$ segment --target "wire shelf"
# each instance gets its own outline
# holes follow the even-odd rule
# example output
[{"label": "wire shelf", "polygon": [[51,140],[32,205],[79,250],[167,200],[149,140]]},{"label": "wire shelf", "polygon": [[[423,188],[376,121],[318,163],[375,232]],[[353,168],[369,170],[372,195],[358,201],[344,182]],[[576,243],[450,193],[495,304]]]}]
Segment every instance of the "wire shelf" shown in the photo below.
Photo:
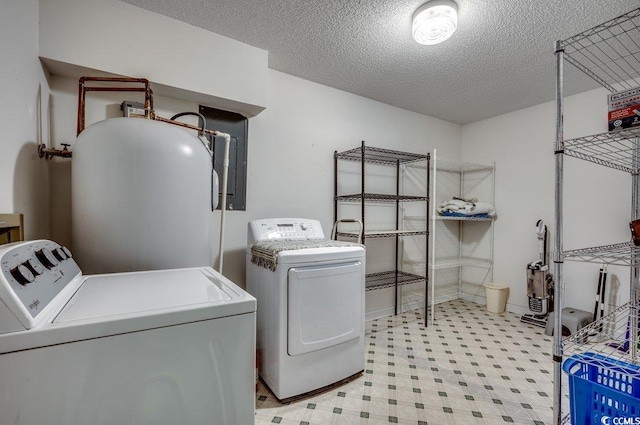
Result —
[{"label": "wire shelf", "polygon": [[564,150],[564,154],[611,168],[630,173],[637,173],[639,168],[640,160],[638,155],[640,147],[638,138],[640,138],[640,127],[625,129],[567,140],[563,142]]},{"label": "wire shelf", "polygon": [[[619,307],[602,318],[584,327],[577,332],[562,341],[563,355],[568,356],[588,352],[603,355],[607,360],[619,360],[631,364],[640,364],[640,360],[637,356],[638,347],[633,348],[631,344],[637,344],[639,338],[630,335],[631,319],[638,314],[638,304],[628,303]],[[581,362],[589,363],[640,379],[640,371],[630,373],[631,369],[617,370],[615,365],[611,362],[601,362],[596,358],[581,358]]]},{"label": "wire shelf", "polygon": [[578,261],[602,264],[603,263],[613,265],[632,266],[630,267],[640,266],[640,247],[635,246],[630,242],[587,248],[565,251],[563,254],[565,260],[572,261]]},{"label": "wire shelf", "polygon": [[403,218],[406,222],[407,221],[426,222],[427,218],[426,216],[403,216]]},{"label": "wire shelf", "polygon": [[[396,271],[392,270],[393,271],[387,271],[375,273],[367,274],[365,287],[366,291],[391,287],[395,287],[396,279]],[[415,274],[401,271],[397,271],[398,285],[405,285],[411,283],[421,282],[425,281],[425,277]]]},{"label": "wire shelf", "polygon": [[[402,164],[427,160],[431,156],[428,154],[424,155],[420,154],[398,151],[366,146],[364,149],[364,158],[365,162],[381,164],[394,165],[398,163]],[[362,147],[358,147],[353,149],[342,152],[336,153],[336,158],[341,159],[355,161],[362,161]]]},{"label": "wire shelf", "polygon": [[435,164],[431,166],[436,167],[437,171],[445,171],[458,173],[481,172],[490,172],[494,170],[494,165],[469,162],[462,162],[458,160],[455,160],[443,158],[437,158],[437,167]]},{"label": "wire shelf", "polygon": [[459,283],[452,283],[454,284],[438,285],[436,288],[436,296],[429,300],[429,305],[436,305],[447,302],[459,299],[460,298]]},{"label": "wire shelf", "polygon": [[492,264],[492,260],[488,259],[471,257],[448,257],[444,258],[435,258],[435,264],[431,264],[430,268],[434,270],[438,269],[442,269],[460,267],[465,266],[478,267],[482,267],[489,268]]},{"label": "wire shelf", "polygon": [[[452,216],[446,216],[438,215],[431,218],[435,220],[454,221],[491,221],[495,220],[495,217],[487,217],[483,215],[479,217],[470,215],[466,217]],[[426,216],[404,216],[404,221],[412,221],[421,222],[427,220]]]},{"label": "wire shelf", "polygon": [[434,220],[453,221],[491,221],[495,220],[495,217],[490,217],[484,216],[484,215],[480,217],[474,216],[461,217],[457,216],[445,216],[439,215],[434,217]]},{"label": "wire shelf", "polygon": [[567,39],[559,42],[560,49],[564,49],[565,58],[580,70],[607,89],[613,92],[640,86],[640,7],[629,12]]},{"label": "wire shelf", "polygon": [[485,287],[481,284],[466,282],[457,282],[437,286],[436,289],[437,296],[430,301],[429,305],[435,305],[455,300],[465,296],[465,295],[477,298],[485,298]]},{"label": "wire shelf", "polygon": [[471,296],[486,298],[486,289],[482,283],[464,282],[464,281],[460,283],[460,293],[463,295],[473,295]]},{"label": "wire shelf", "polygon": [[[428,232],[426,230],[420,231],[398,230],[372,230],[363,232],[366,238],[380,238],[398,236],[407,236],[428,235]],[[360,234],[357,232],[336,232],[337,236],[344,237],[353,238],[357,238]]]},{"label": "wire shelf", "polygon": [[[382,203],[400,201],[427,201],[429,197],[420,196],[400,195],[382,194],[368,193],[364,193],[365,202],[380,202]],[[358,202],[362,200],[362,195],[358,193],[359,194],[354,194],[342,195],[336,196],[335,199],[339,201],[345,201]]]}]

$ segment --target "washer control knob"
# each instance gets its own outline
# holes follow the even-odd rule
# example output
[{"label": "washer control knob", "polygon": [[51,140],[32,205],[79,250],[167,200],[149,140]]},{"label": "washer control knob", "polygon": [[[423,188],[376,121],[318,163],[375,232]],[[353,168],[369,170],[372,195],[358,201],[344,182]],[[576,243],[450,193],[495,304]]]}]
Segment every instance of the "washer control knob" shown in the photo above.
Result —
[{"label": "washer control knob", "polygon": [[57,248],[53,250],[53,254],[56,259],[60,261],[66,260],[68,258],[66,254],[63,250],[62,248]]},{"label": "washer control knob", "polygon": [[308,228],[306,224],[304,223],[300,223],[300,228],[302,231],[306,231]]},{"label": "washer control knob", "polygon": [[22,264],[27,267],[33,274],[37,276],[43,274],[45,270],[41,263],[38,262],[33,259],[29,259]]},{"label": "washer control knob", "polygon": [[12,275],[21,285],[25,285],[34,281],[35,277],[33,273],[23,264],[21,264],[16,267],[10,270]]},{"label": "washer control knob", "polygon": [[62,251],[66,254],[67,258],[72,258],[72,254],[70,250],[66,247],[61,247]]},{"label": "washer control knob", "polygon": [[35,252],[36,256],[41,263],[47,268],[50,269],[58,265],[59,263],[58,259],[54,255],[48,248],[43,248]]}]

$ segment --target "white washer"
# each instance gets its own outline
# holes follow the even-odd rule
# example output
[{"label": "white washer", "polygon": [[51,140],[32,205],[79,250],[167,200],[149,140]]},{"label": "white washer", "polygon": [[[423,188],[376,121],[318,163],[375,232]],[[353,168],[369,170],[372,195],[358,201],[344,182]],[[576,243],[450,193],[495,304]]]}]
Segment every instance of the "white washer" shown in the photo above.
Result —
[{"label": "white washer", "polygon": [[68,250],[52,241],[41,240],[0,246],[0,423],[16,425],[105,425],[110,424],[149,425],[253,424],[255,399],[255,299],[209,267],[102,275],[83,276]]},{"label": "white washer", "polygon": [[[317,390],[361,373],[364,369],[364,324],[365,250],[361,245],[331,246],[331,241],[326,241],[319,221],[310,219],[278,218],[251,221],[248,228],[247,271],[247,290],[258,300],[257,337],[260,375],[278,399],[284,400]],[[282,242],[284,249],[278,252],[275,270],[252,263],[251,246],[265,240]]]}]

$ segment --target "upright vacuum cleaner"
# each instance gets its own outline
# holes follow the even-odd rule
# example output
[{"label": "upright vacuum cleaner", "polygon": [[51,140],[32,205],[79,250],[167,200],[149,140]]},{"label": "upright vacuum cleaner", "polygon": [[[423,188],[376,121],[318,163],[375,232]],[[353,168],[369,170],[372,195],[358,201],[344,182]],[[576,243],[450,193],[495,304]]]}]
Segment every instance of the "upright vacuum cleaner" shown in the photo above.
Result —
[{"label": "upright vacuum cleaner", "polygon": [[536,224],[536,231],[540,248],[540,259],[531,263],[527,264],[527,290],[529,313],[521,317],[521,322],[528,323],[536,326],[545,327],[549,313],[553,310],[554,284],[552,275],[549,271],[548,256],[548,233],[547,228],[542,220],[538,220]]}]

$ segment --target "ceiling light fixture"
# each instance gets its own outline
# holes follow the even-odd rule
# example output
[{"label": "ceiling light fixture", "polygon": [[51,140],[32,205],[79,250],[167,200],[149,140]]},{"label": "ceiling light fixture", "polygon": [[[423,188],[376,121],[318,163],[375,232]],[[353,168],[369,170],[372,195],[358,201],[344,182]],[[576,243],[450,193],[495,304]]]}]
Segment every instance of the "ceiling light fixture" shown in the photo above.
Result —
[{"label": "ceiling light fixture", "polygon": [[457,4],[451,0],[433,0],[424,4],[417,9],[413,16],[412,34],[416,42],[425,45],[432,45],[440,43],[451,37],[457,27]]}]

